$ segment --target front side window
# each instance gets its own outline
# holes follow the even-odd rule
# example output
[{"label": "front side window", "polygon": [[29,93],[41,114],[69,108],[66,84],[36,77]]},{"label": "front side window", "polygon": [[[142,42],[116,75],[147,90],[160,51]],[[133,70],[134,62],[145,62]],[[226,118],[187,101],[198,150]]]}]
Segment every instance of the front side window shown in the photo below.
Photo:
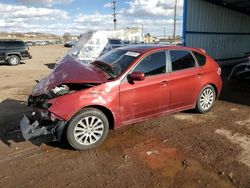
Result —
[{"label": "front side window", "polygon": [[173,50],[175,51],[170,51],[171,60],[172,64],[172,71],[182,70],[185,69],[195,67],[196,65],[195,61],[191,53],[187,51],[183,51]]},{"label": "front side window", "polygon": [[133,71],[134,72],[144,72],[145,76],[151,76],[166,73],[166,54],[163,50],[163,52],[157,52],[150,55],[144,58],[139,64]]}]

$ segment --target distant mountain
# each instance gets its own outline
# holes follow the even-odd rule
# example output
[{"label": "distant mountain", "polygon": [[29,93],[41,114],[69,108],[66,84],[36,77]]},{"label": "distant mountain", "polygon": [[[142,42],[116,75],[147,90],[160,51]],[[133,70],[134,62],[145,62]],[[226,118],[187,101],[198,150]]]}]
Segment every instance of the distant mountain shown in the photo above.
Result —
[{"label": "distant mountain", "polygon": [[61,36],[60,36],[53,34],[46,33],[30,32],[24,33],[14,32],[10,33],[6,32],[0,32],[0,38],[8,38],[13,39],[17,38],[24,39],[61,39]]}]

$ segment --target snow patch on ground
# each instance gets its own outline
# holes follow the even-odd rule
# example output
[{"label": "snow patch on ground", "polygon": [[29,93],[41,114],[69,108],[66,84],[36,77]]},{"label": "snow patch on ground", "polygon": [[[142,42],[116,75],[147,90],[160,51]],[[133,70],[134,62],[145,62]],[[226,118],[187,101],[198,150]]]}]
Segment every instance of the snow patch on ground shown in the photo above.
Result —
[{"label": "snow patch on ground", "polygon": [[178,120],[185,121],[190,121],[194,123],[201,123],[205,122],[204,118],[201,118],[201,115],[200,117],[192,115],[186,114],[176,114],[172,116],[174,117],[174,118]]},{"label": "snow patch on ground", "polygon": [[239,111],[239,109],[237,108],[231,108],[230,111],[235,112],[235,111]]}]

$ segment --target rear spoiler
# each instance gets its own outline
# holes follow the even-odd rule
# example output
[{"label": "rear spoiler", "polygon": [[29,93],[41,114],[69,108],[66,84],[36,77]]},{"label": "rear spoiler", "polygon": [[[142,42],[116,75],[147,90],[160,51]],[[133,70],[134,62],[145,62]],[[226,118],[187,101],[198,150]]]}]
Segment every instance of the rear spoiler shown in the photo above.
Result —
[{"label": "rear spoiler", "polygon": [[206,53],[206,50],[202,48],[195,48],[198,50],[203,51],[201,52]]}]

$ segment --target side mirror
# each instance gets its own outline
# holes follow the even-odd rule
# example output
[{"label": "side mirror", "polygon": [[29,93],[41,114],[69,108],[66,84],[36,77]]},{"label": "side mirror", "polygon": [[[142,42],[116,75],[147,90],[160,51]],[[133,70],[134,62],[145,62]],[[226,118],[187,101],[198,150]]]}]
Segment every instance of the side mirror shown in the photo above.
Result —
[{"label": "side mirror", "polygon": [[145,74],[142,72],[134,72],[128,75],[128,81],[132,82],[135,81],[143,81],[145,78]]}]

